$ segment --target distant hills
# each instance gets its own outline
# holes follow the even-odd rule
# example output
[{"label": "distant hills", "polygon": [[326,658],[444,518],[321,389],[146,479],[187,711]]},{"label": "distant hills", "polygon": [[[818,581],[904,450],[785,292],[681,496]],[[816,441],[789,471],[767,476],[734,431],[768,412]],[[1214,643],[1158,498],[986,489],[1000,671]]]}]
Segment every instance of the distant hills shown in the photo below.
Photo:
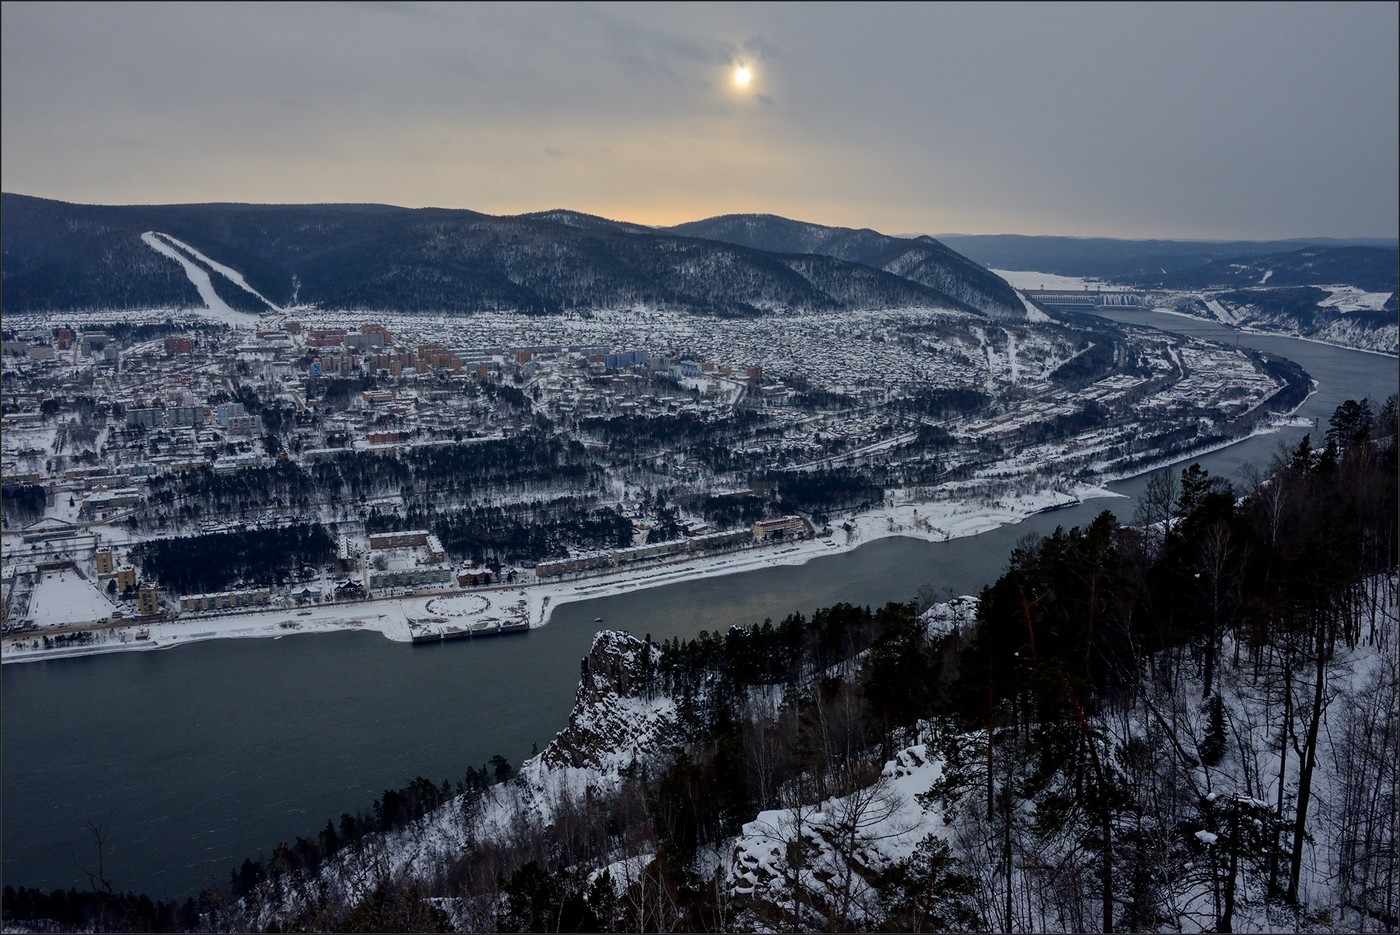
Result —
[{"label": "distant hills", "polygon": [[1140,275],[1125,278],[1131,284],[1152,288],[1185,289],[1213,289],[1254,286],[1283,287],[1293,286],[1350,285],[1367,292],[1394,294],[1400,286],[1400,249],[1365,246],[1311,246],[1301,249],[1255,256],[1240,256],[1165,273]]},{"label": "distant hills", "polygon": [[[160,242],[209,274],[220,299],[237,310],[254,313],[295,304],[328,309],[454,313],[496,309],[538,314],[648,304],[714,314],[754,315],[776,310],[827,310],[910,306],[959,308],[980,314],[1024,316],[1020,301],[1006,282],[931,238],[911,240],[770,218],[766,225],[783,236],[748,244],[724,235],[723,225],[707,222],[664,231],[563,210],[503,218],[459,209],[411,209],[380,205],[241,205],[91,206],[7,193],[0,196],[0,298],[5,312],[200,307],[204,304],[180,263],[142,241],[146,232],[166,235]],[[241,275],[247,289],[225,274]],[[804,235],[819,249],[804,249]]]},{"label": "distant hills", "polygon": [[[1395,282],[1398,252],[1395,240],[1361,238],[1348,240],[1326,239],[1215,242],[1008,235],[939,235],[942,243],[991,269],[1023,270],[1170,287],[1204,287],[1208,285],[1241,285],[1224,270],[1262,257],[1281,256],[1307,250],[1340,251],[1341,260],[1328,269],[1329,275],[1348,276],[1347,267],[1356,262],[1356,274],[1367,277],[1389,257],[1389,282]],[[1287,263],[1281,260],[1275,264],[1275,277]],[[1361,286],[1345,277],[1334,281]],[[1380,253],[1363,250],[1352,252],[1350,248],[1369,248]],[[1320,284],[1315,278],[1303,284]],[[1382,287],[1367,291],[1385,291]]]}]

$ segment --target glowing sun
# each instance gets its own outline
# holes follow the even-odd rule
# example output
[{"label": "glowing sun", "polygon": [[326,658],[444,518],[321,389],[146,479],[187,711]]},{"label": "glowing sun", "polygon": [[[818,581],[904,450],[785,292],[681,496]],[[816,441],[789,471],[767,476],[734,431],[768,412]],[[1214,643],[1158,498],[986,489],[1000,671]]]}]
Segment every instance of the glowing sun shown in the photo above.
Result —
[{"label": "glowing sun", "polygon": [[753,80],[753,74],[752,70],[749,66],[740,64],[735,66],[733,73],[733,81],[735,86],[742,89],[750,86]]}]

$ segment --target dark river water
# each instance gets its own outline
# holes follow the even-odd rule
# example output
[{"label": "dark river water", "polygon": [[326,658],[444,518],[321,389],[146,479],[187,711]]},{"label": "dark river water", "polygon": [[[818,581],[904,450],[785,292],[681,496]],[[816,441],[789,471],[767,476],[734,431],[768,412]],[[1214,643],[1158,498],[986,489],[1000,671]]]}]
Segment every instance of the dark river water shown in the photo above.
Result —
[{"label": "dark river water", "polygon": [[[973,537],[941,543],[889,538],[797,567],[779,567],[560,606],[545,628],[497,640],[413,646],[355,632],[199,643],[166,651],[110,655],[3,666],[3,882],[14,885],[87,888],[97,853],[91,825],[106,834],[105,874],[117,889],[180,898],[223,881],[244,857],[269,854],[279,841],[314,835],[331,817],[366,807],[385,790],[420,776],[454,781],[498,752],[516,764],[565,726],[582,658],[591,644],[596,620],[658,639],[774,619],[843,601],[874,605],[912,599],[921,585],[972,594],[1001,574],[1011,549],[1024,534],[1087,523],[1104,508],[1129,521],[1141,477],[1110,485],[1128,497],[1096,500]],[[1108,317],[1248,345],[1299,361],[1320,385],[1299,414],[1326,422],[1334,408],[1346,398],[1382,400],[1397,391],[1397,360],[1289,339],[1241,335],[1222,327],[1159,314],[1118,313]],[[1194,459],[1212,473],[1239,479],[1246,464],[1266,465],[1282,444],[1296,445],[1308,428],[1291,428]]]}]

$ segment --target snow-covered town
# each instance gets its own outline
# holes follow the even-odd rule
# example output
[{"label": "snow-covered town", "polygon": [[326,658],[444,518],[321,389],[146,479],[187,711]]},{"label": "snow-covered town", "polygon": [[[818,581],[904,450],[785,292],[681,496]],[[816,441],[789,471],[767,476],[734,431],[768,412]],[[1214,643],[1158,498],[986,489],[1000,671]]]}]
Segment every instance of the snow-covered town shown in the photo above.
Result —
[{"label": "snow-covered town", "polygon": [[[1025,320],[986,320],[943,309],[778,314],[760,319],[713,319],[648,307],[545,318],[502,313],[446,318],[292,312],[256,318],[224,306],[210,290],[208,310],[124,316],[7,316],[4,338],[4,661],[241,635],[356,626],[418,641],[495,634],[547,622],[549,605],[576,595],[825,555],[888,534],[946,539],[1080,498],[1086,489],[1168,458],[1267,430],[1307,395],[1304,374],[1266,356],[1156,332],[1062,325],[1033,308]],[[277,534],[301,537],[279,565],[230,555],[267,550]],[[453,614],[439,612],[447,594],[477,594]]]}]

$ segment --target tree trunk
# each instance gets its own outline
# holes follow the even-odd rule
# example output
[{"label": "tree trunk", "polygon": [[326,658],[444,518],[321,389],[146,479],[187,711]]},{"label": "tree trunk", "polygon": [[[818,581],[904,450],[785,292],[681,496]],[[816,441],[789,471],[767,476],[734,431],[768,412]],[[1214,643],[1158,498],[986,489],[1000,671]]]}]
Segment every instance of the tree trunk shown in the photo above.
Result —
[{"label": "tree trunk", "polygon": [[1006,876],[1005,905],[1006,930],[1009,935],[1015,931],[1013,920],[1013,869],[1012,852],[1010,784],[1008,775],[1008,786],[1003,791],[1003,865]]},{"label": "tree trunk", "polygon": [[[1286,649],[1283,654],[1284,697],[1284,716],[1281,723],[1279,739],[1279,765],[1275,814],[1277,820],[1274,835],[1275,848],[1279,847],[1278,837],[1281,833],[1282,827],[1289,731],[1292,720],[1292,677],[1293,659]],[[1267,892],[1272,897],[1278,894],[1278,876],[1279,862],[1276,857],[1270,861],[1270,872]]]},{"label": "tree trunk", "polygon": [[1238,806],[1231,811],[1230,852],[1223,899],[1224,907],[1218,922],[1217,930],[1222,933],[1231,933],[1232,931],[1236,892],[1236,880],[1238,872],[1239,845]]},{"label": "tree trunk", "polygon": [[1286,896],[1291,903],[1297,904],[1303,852],[1306,836],[1306,823],[1320,723],[1324,704],[1327,658],[1326,627],[1319,621],[1316,646],[1316,667],[1313,706],[1310,716],[1306,740],[1300,754],[1298,802],[1290,869],[1289,887]]}]

